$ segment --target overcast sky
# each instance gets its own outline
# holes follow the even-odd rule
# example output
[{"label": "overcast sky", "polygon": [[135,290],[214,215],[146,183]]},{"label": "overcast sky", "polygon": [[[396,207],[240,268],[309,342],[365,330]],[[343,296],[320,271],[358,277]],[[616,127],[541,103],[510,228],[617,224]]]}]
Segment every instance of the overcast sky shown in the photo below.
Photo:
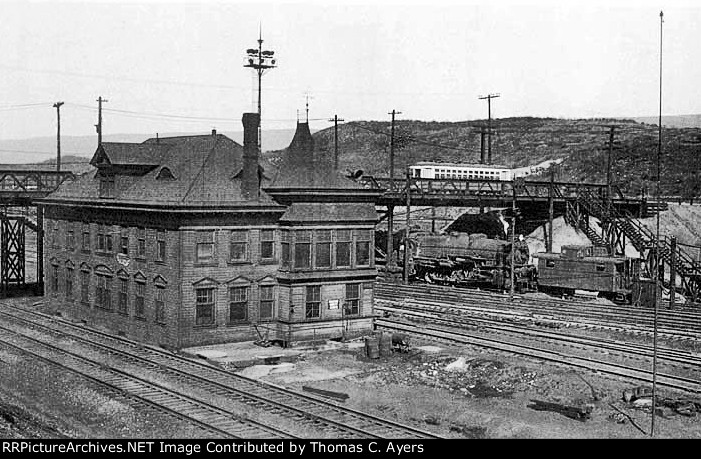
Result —
[{"label": "overcast sky", "polygon": [[701,8],[690,1],[500,1],[455,2],[438,0],[419,2],[299,2],[249,3],[198,1],[186,3],[165,1],[50,3],[0,1],[0,139],[56,135],[56,113],[52,102],[65,101],[60,113],[63,135],[94,135],[98,95],[105,97],[104,134],[241,130],[241,113],[254,110],[252,70],[242,68],[245,49],[257,46],[258,28],[261,23],[265,49],[274,50],[279,66],[263,77],[263,128],[293,128],[298,109],[304,118],[305,92],[310,94],[310,116],[314,129],[331,125],[324,120],[336,114],[347,120],[388,120],[392,108],[402,112],[401,119],[456,120],[486,118],[488,105],[478,95],[501,93],[492,103],[492,117],[543,116],[578,118],[613,116],[650,116],[658,114],[660,10],[664,10],[663,114],[701,114]]}]

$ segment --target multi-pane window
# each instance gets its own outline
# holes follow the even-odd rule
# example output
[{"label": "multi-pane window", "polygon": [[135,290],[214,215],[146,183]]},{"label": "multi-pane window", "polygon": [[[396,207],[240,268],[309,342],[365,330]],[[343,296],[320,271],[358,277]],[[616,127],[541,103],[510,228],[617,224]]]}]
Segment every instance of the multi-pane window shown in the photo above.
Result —
[{"label": "multi-pane window", "polygon": [[129,253],[129,241],[128,228],[122,228],[120,234],[119,253],[126,255],[130,254]]},{"label": "multi-pane window", "polygon": [[91,244],[90,237],[90,229],[89,224],[85,223],[83,225],[82,234],[82,238],[81,249],[84,251],[90,251]]},{"label": "multi-pane window", "polygon": [[248,302],[248,296],[249,288],[246,286],[231,286],[229,289],[229,322],[233,323],[247,320]]},{"label": "multi-pane window", "polygon": [[99,225],[97,235],[97,251],[104,252],[113,252],[112,235],[109,231],[110,228],[103,225]]},{"label": "multi-pane window", "polygon": [[260,256],[262,260],[273,260],[275,256],[275,230],[261,230],[260,235]]},{"label": "multi-pane window", "polygon": [[295,236],[294,253],[295,251],[294,264],[294,268],[307,268],[311,267],[311,231],[305,230],[295,230]]},{"label": "multi-pane window", "polygon": [[336,267],[350,267],[351,263],[351,230],[336,230]]},{"label": "multi-pane window", "polygon": [[166,257],[166,249],[165,230],[157,230],[156,235],[156,247],[157,251],[156,258],[157,261],[165,261]]},{"label": "multi-pane window", "polygon": [[111,310],[111,278],[107,276],[103,275],[97,274],[96,297],[96,305],[101,308],[108,310]]},{"label": "multi-pane window", "polygon": [[65,291],[66,297],[71,298],[72,298],[73,294],[73,278],[74,272],[73,268],[67,266],[66,270],[65,287]]},{"label": "multi-pane window", "polygon": [[99,179],[99,196],[102,198],[113,198],[115,195],[115,177],[113,176],[101,175]]},{"label": "multi-pane window", "polygon": [[259,291],[260,298],[259,301],[259,319],[262,320],[273,319],[274,303],[274,285],[261,285]]},{"label": "multi-pane window", "polygon": [[89,304],[89,293],[90,273],[87,271],[81,271],[81,303],[85,304]]},{"label": "multi-pane window", "polygon": [[118,300],[118,312],[121,314],[127,314],[128,308],[128,287],[129,281],[125,278],[120,278],[119,281],[120,286]]},{"label": "multi-pane window", "polygon": [[59,247],[59,239],[60,235],[59,224],[58,220],[53,222],[52,231],[52,247],[57,248]]},{"label": "multi-pane window", "polygon": [[316,232],[315,257],[315,268],[327,268],[331,267],[331,230],[320,230]]},{"label": "multi-pane window", "polygon": [[52,267],[52,285],[51,283],[52,291],[55,293],[59,291],[59,267],[55,265],[53,266]]},{"label": "multi-pane window", "polygon": [[306,289],[305,317],[308,319],[311,318],[320,318],[321,300],[321,286],[307,286]]},{"label": "multi-pane window", "polygon": [[372,238],[370,230],[360,230],[357,232],[356,249],[356,266],[370,266],[370,254],[371,238]]},{"label": "multi-pane window", "polygon": [[137,258],[145,258],[146,254],[146,232],[145,228],[137,228]]},{"label": "multi-pane window", "polygon": [[291,260],[290,255],[290,232],[284,229],[281,233],[281,266],[284,268],[289,268]]},{"label": "multi-pane window", "polygon": [[212,263],[214,259],[215,242],[214,244],[215,232],[213,231],[196,231],[196,263]]},{"label": "multi-pane window", "polygon": [[248,230],[232,230],[230,234],[230,261],[235,262],[241,262],[248,261]]},{"label": "multi-pane window", "polygon": [[196,325],[209,325],[214,323],[214,288],[198,288],[196,291]]},{"label": "multi-pane window", "polygon": [[360,295],[360,284],[346,284],[346,290],[345,307],[344,314],[349,315],[356,315],[359,313]]},{"label": "multi-pane window", "polygon": [[145,282],[136,280],[135,285],[134,310],[134,315],[139,318],[145,318]]},{"label": "multi-pane window", "polygon": [[158,323],[165,323],[165,285],[156,285],[155,294],[155,321]]},{"label": "multi-pane window", "polygon": [[75,238],[74,229],[72,223],[68,223],[69,226],[68,226],[66,234],[66,248],[69,250],[74,250],[75,248]]}]

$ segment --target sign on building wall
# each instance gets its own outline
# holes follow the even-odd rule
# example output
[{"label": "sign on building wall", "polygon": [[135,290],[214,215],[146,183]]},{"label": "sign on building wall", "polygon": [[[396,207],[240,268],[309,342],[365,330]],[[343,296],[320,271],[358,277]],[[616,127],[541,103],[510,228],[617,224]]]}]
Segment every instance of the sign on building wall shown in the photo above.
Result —
[{"label": "sign on building wall", "polygon": [[118,263],[125,267],[128,267],[130,263],[130,259],[127,255],[119,253],[120,254],[116,254],[116,259]]}]

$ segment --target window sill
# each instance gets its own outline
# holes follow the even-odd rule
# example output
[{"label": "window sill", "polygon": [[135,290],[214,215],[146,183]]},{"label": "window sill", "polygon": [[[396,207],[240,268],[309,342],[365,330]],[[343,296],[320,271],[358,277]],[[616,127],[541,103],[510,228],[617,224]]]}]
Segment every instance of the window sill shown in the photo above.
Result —
[{"label": "window sill", "polygon": [[112,252],[102,251],[95,251],[95,254],[102,257],[109,257],[113,255],[113,253]]},{"label": "window sill", "polygon": [[140,316],[134,316],[134,319],[140,321],[146,322],[146,317]]},{"label": "window sill", "polygon": [[231,328],[243,326],[250,325],[251,323],[250,321],[246,320],[241,320],[243,321],[231,322],[230,322],[224,325],[226,326],[224,327]]},{"label": "window sill", "polygon": [[124,311],[126,312],[118,311],[118,314],[122,316],[128,317],[128,312]]},{"label": "window sill", "polygon": [[216,329],[217,327],[217,325],[213,323],[211,324],[197,324],[192,327],[195,329]]},{"label": "window sill", "polygon": [[249,265],[253,263],[249,260],[239,261],[235,261],[229,260],[228,262],[227,260],[227,265],[231,265],[229,266],[236,265]]},{"label": "window sill", "polygon": [[198,268],[217,267],[218,265],[218,263],[213,261],[211,262],[195,262],[193,265],[193,267]]},{"label": "window sill", "polygon": [[81,253],[85,254],[89,254],[92,252],[89,250],[85,249],[81,249]]},{"label": "window sill", "polygon": [[260,262],[261,265],[271,265],[278,264],[278,260],[274,259],[261,259]]}]

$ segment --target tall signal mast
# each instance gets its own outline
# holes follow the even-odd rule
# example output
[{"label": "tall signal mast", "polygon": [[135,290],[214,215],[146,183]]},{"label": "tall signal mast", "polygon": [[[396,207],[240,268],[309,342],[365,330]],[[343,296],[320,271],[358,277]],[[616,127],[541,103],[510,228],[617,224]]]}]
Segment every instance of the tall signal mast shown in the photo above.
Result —
[{"label": "tall signal mast", "polygon": [[258,128],[258,145],[262,150],[261,136],[262,128],[261,130],[262,121],[261,116],[262,112],[261,107],[261,86],[263,74],[268,70],[276,67],[276,60],[274,57],[274,51],[267,50],[263,50],[262,46],[263,42],[262,35],[262,26],[259,30],[258,48],[249,48],[246,52],[244,67],[252,68],[257,72],[258,78],[258,113],[260,122]]}]

